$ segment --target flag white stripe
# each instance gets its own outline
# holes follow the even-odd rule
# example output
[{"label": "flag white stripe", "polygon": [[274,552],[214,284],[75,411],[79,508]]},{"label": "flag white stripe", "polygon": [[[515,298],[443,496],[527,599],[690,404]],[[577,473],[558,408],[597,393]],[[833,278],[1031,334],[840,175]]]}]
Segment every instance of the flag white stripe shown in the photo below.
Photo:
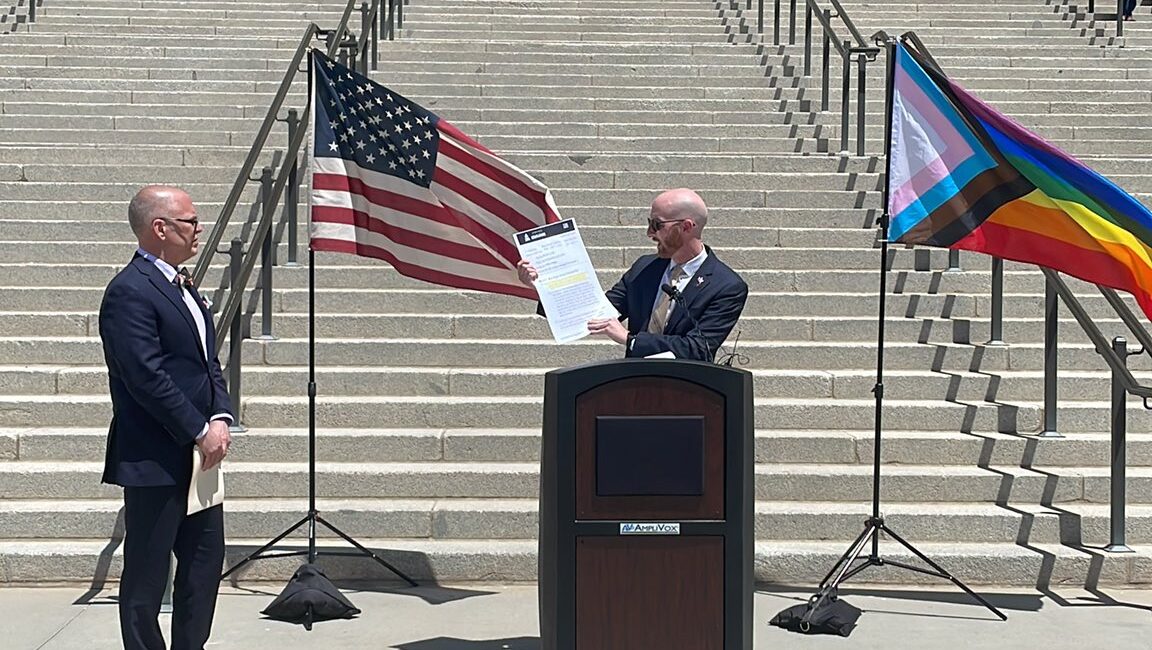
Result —
[{"label": "flag white stripe", "polygon": [[[506,206],[525,220],[534,223],[540,222],[542,211],[518,194],[499,183],[469,168],[465,165],[442,155],[438,162],[438,167],[442,167],[444,172],[456,177],[461,181],[470,185],[493,200]],[[491,217],[503,224],[502,230],[512,229],[508,232],[514,233],[517,229],[498,216],[486,211]],[[491,228],[497,230],[495,223]],[[441,196],[442,202],[445,197]],[[441,194],[437,189],[437,194]]]},{"label": "flag white stripe", "polygon": [[368,214],[372,218],[399,228],[444,240],[457,244],[477,248],[483,250],[488,250],[478,245],[474,237],[458,226],[444,224],[416,216],[410,213],[382,206],[374,203],[362,195],[340,190],[314,190],[312,194],[312,206],[317,207],[331,207],[351,209]]},{"label": "flag white stripe", "polygon": [[459,276],[496,283],[519,285],[518,276],[514,268],[502,269],[473,263],[442,255],[422,249],[409,247],[396,242],[379,233],[369,231],[345,224],[323,223],[315,223],[312,238],[339,240],[360,243],[386,250],[393,254],[399,261]]},{"label": "flag white stripe", "polygon": [[548,193],[548,188],[538,180],[526,172],[510,162],[502,159],[486,151],[477,148],[448,135],[438,129],[441,137],[458,146],[468,153],[496,168],[501,169],[512,176],[516,177],[529,187],[543,194]]},{"label": "flag white stripe", "polygon": [[426,188],[396,177],[360,167],[355,161],[346,161],[338,158],[324,157],[316,157],[314,161],[313,174],[329,174],[356,178],[373,187],[387,191],[416,200],[435,205],[440,205],[434,193]]},{"label": "flag white stripe", "polygon": [[[473,183],[483,188],[486,192],[513,207],[520,214],[533,221],[537,221],[542,211],[537,205],[514,190],[469,168],[463,172],[452,171],[454,175],[462,177],[466,174],[477,179]],[[441,137],[459,147],[467,154],[471,155],[511,176],[520,178],[528,186],[530,191],[543,195],[547,189],[535,179],[516,167],[441,133]],[[450,170],[454,170],[460,163],[441,153],[438,159],[438,165]]]}]

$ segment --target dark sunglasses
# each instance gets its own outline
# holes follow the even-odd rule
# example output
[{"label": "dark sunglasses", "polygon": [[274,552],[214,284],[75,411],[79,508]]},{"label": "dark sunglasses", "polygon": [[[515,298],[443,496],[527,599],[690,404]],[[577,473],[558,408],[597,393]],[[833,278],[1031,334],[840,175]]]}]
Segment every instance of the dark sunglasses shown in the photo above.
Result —
[{"label": "dark sunglasses", "polygon": [[662,221],[650,218],[648,220],[648,230],[655,232],[661,230],[664,225],[667,224],[686,221],[687,219],[683,218],[679,219],[671,219]]}]

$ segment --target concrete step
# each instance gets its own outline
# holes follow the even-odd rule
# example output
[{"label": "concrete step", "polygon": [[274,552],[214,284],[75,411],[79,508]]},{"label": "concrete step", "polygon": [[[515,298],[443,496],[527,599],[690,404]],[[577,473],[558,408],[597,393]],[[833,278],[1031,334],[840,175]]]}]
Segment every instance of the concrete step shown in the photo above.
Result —
[{"label": "concrete step", "polygon": [[[882,463],[905,466],[970,466],[1025,467],[1061,474],[1068,468],[1108,468],[1111,459],[1111,434],[1071,432],[1061,439],[1014,434],[885,429],[881,440]],[[381,463],[442,461],[495,463],[502,462],[539,462],[540,428],[400,429],[338,429],[321,424],[316,433],[317,459],[326,462],[348,463],[363,462]],[[842,465],[872,465],[875,454],[874,430],[759,429],[755,433],[756,462],[761,464]],[[24,462],[79,462],[101,457],[107,438],[107,427],[40,427],[0,429],[0,460]],[[242,462],[279,463],[300,462],[308,447],[306,429],[254,427],[235,435],[230,459]],[[1127,436],[1127,464],[1132,467],[1152,467],[1152,435],[1134,431]],[[329,385],[323,376],[318,383],[322,389]]]},{"label": "concrete step", "polygon": [[[317,401],[318,418],[332,427],[410,427],[433,428],[485,427],[533,427],[541,422],[541,401],[539,396],[481,396],[399,395],[395,396],[323,395]],[[887,399],[884,418],[893,428],[987,432],[1034,433],[1042,429],[1041,401],[1003,403],[978,400],[963,402],[940,399]],[[60,395],[17,395],[0,397],[0,427],[53,426],[100,426],[110,421],[111,411],[107,396],[96,394],[68,394]],[[758,426],[774,428],[801,428],[815,421],[824,426],[867,431],[873,424],[874,400],[819,398],[759,398],[755,401]],[[246,425],[257,427],[297,427],[308,420],[308,402],[301,393],[294,396],[245,396],[240,416]],[[1109,402],[1099,399],[1095,401],[1062,401],[1059,407],[1059,429],[1064,432],[1096,432],[1109,430]],[[1152,431],[1152,418],[1142,411],[1130,409],[1128,426],[1132,432]],[[588,361],[602,359],[607,355],[598,355]]]},{"label": "concrete step", "polygon": [[[499,368],[375,366],[346,365],[323,368],[318,371],[326,394],[347,395],[434,395],[457,396],[523,395],[539,391],[546,368]],[[889,396],[898,399],[944,399],[966,402],[1037,401],[1043,394],[1043,371],[1009,371],[981,372],[909,370],[889,370],[886,382]],[[791,369],[755,369],[758,396],[803,399],[822,398],[867,399],[874,385],[874,372],[867,368],[821,370]],[[101,365],[40,365],[0,366],[0,386],[9,395],[100,395],[106,391],[106,369]],[[298,394],[305,383],[306,367],[247,365],[243,372],[243,387],[245,396],[285,396]],[[1111,376],[1103,371],[1065,371],[1058,374],[1057,393],[1063,400],[1099,400],[1109,395]],[[1137,380],[1145,384],[1152,383],[1148,372],[1136,372]],[[723,350],[733,350],[730,340]]]},{"label": "concrete step", "polygon": [[[795,291],[814,292],[826,291],[867,293],[876,289],[877,273],[873,270],[752,270],[741,270],[741,275],[752,291],[765,292]],[[68,286],[102,288],[124,267],[120,264],[86,265],[82,267],[62,267],[52,264],[22,263],[0,263],[0,283],[18,283],[24,286]],[[983,270],[967,270],[959,272],[923,271],[894,271],[888,274],[888,292],[895,294],[982,294],[990,292],[992,274]],[[362,266],[318,266],[315,273],[317,286],[363,289],[424,288],[425,284],[386,268],[364,275]],[[818,249],[819,241],[794,241],[807,234],[816,235],[804,229],[730,227],[709,225],[709,239],[717,248],[738,242]],[[624,245],[635,240],[636,228],[632,226],[580,226],[584,242],[599,246]],[[1044,277],[1038,270],[1004,272],[1004,286],[1017,295],[1044,293]],[[308,286],[308,267],[290,266],[286,263],[274,270],[273,286],[296,289]],[[39,240],[54,225],[48,221],[0,219],[0,228],[5,232],[33,230],[31,239]],[[819,233],[829,244],[842,237],[846,244],[868,241],[873,232],[851,229],[841,233],[830,229]],[[111,222],[83,224],[105,241],[126,228],[124,223]],[[211,287],[219,285],[226,271],[224,258],[219,258],[200,285]],[[618,267],[597,269],[601,286],[612,286],[626,269]],[[1096,290],[1086,283],[1070,279],[1068,285],[1079,296]],[[79,239],[81,223],[74,231],[62,227],[61,236]],[[307,232],[300,232],[300,242],[307,242]]]},{"label": "concrete step", "polygon": [[[1016,467],[916,466],[889,465],[884,468],[880,494],[886,502],[924,503],[1015,502],[1058,504],[1069,502],[1108,503],[1109,471],[1107,467],[1062,468],[1059,472]],[[469,498],[536,498],[539,485],[537,463],[460,463],[440,462],[372,463],[359,461],[347,463],[317,462],[318,496],[329,498]],[[770,501],[806,501],[818,494],[821,501],[858,502],[870,494],[873,468],[867,465],[772,465],[756,466],[756,499]],[[121,488],[98,483],[102,462],[20,462],[0,464],[0,499],[84,499],[117,498]],[[254,463],[233,461],[225,465],[230,498],[297,498],[307,494],[307,463]],[[1131,504],[1152,504],[1152,467],[1131,467],[1127,474],[1127,498]]]},{"label": "concrete step", "polygon": [[[1109,538],[1109,507],[1097,504],[1073,504],[1051,507],[1023,504],[945,504],[895,503],[885,505],[885,521],[912,542],[999,543],[1017,541],[1022,543],[1107,545]],[[355,538],[462,539],[536,539],[539,525],[537,503],[532,499],[424,499],[396,500],[392,499],[318,499],[317,507],[324,517]],[[81,501],[0,501],[0,521],[7,540],[63,539],[94,539],[122,528],[120,499]],[[852,540],[859,532],[871,509],[867,503],[836,503],[758,502],[755,507],[756,538],[762,541]],[[309,507],[304,499],[234,499],[227,502],[226,533],[229,538],[256,538],[290,528]],[[1145,545],[1152,541],[1152,506],[1131,506],[1126,513],[1126,542]],[[298,543],[307,533],[302,527],[286,539]],[[326,528],[317,527],[318,537],[331,539],[337,536]]]},{"label": "concrete step", "polygon": [[[442,337],[468,339],[538,339],[546,337],[545,322],[533,314],[475,315],[447,315],[390,313],[354,314],[328,312],[316,315],[320,337],[350,339],[371,332],[378,336],[400,338],[419,330]],[[758,316],[744,315],[736,329],[744,341],[767,340],[779,341],[872,342],[876,339],[876,317],[860,316],[828,319],[799,316]],[[886,320],[886,338],[894,342],[987,344],[991,339],[991,325],[988,317],[920,319],[894,317]],[[81,337],[98,335],[95,306],[89,311],[55,312],[0,312],[0,329],[13,338],[46,337]],[[1042,317],[1037,314],[1030,318],[1004,319],[1000,339],[1011,345],[1043,342]],[[271,325],[272,334],[277,337],[302,338],[308,335],[307,313],[283,313],[274,315]],[[1089,339],[1075,320],[1064,319],[1058,322],[1057,341],[1085,342]],[[1097,319],[1097,325],[1109,336],[1125,332],[1124,326],[1117,319]],[[250,329],[258,334],[264,332],[261,314],[251,314]]]},{"label": "concrete step", "polygon": [[[721,259],[737,270],[762,266],[781,269],[811,269],[813,259],[835,259],[837,268],[866,269],[876,268],[878,264],[877,251],[842,248],[804,249],[741,247],[724,249]],[[69,242],[60,240],[46,241],[0,241],[0,258],[10,262],[56,262],[69,264],[92,263],[107,263],[111,260],[130,260],[135,247],[123,241],[102,242],[94,241]],[[889,250],[889,267],[896,269],[928,268],[943,269],[947,266],[948,251],[943,249]],[[651,247],[617,247],[589,247],[589,255],[594,266],[602,268],[619,268],[632,263],[638,256],[652,253]],[[334,253],[317,254],[318,265],[331,262],[340,265],[361,265],[367,267],[381,267],[382,263],[374,259]],[[961,260],[978,259],[979,255],[961,255]],[[282,246],[280,259],[287,259],[287,254]],[[96,302],[85,302],[90,308],[95,309]],[[5,309],[20,309],[5,303]]]},{"label": "concrete step", "polygon": [[[1152,580],[1152,567],[1147,548],[1137,547],[1136,555],[1111,555],[1091,549],[1059,545],[1045,545],[929,543],[917,548],[965,583],[1035,586],[1039,574],[1047,584],[1137,585]],[[413,578],[443,583],[480,581],[502,583],[536,580],[536,542],[531,540],[415,540],[362,538],[358,541]],[[4,543],[2,553],[5,583],[52,582],[89,582],[96,570],[108,580],[116,580],[121,570],[121,548],[110,549],[108,539],[58,541],[13,541]],[[783,584],[816,584],[845,550],[845,545],[838,542],[796,542],[758,541],[754,565],[756,581]],[[367,557],[338,557],[322,556],[324,570],[331,580],[394,581],[396,576]],[[299,564],[298,558],[277,558],[251,563],[238,574],[239,580],[283,582]],[[868,571],[861,579],[873,583],[934,583],[938,580],[910,572],[893,569]],[[233,564],[268,541],[264,538],[243,539],[229,538],[226,564]],[[919,560],[893,542],[882,544],[884,558],[915,565]],[[349,549],[345,543],[323,539],[322,548]]]}]

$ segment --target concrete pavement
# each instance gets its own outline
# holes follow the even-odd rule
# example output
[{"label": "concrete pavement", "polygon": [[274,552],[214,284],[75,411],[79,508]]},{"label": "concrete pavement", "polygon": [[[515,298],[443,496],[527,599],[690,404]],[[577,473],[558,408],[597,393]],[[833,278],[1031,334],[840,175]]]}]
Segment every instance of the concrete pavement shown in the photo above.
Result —
[{"label": "concrete pavement", "polygon": [[[1147,650],[1152,647],[1152,590],[1044,591],[979,587],[977,591],[1010,616],[1005,624],[946,585],[932,590],[858,586],[844,592],[843,598],[865,611],[851,637],[809,637],[783,631],[766,624],[775,612],[805,599],[811,588],[764,586],[755,596],[755,649],[780,648],[810,649],[834,648],[942,650],[960,648],[1043,648],[1047,650],[1100,647],[1116,650]],[[362,613],[357,619],[318,623],[313,630],[263,618],[260,613],[282,586],[263,583],[222,589],[211,648],[347,649],[390,648],[401,650],[533,650],[539,647],[535,587],[531,585],[476,585],[345,591]],[[0,646],[8,650],[111,650],[120,647],[114,589],[97,592],[74,587],[0,588]]]}]

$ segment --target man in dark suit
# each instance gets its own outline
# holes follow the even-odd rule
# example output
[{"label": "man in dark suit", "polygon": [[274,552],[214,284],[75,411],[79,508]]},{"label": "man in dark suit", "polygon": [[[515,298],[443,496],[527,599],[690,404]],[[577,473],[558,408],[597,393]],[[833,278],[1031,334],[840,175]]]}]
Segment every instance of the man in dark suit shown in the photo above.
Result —
[{"label": "man in dark suit", "polygon": [[[677,358],[713,361],[718,350],[738,321],[748,295],[747,285],[736,272],[719,260],[712,249],[704,245],[701,236],[708,219],[707,207],[699,194],[687,189],[673,189],[661,194],[652,202],[647,234],[657,245],[657,253],[640,257],[606,295],[622,316],[618,319],[591,320],[588,324],[589,331],[625,345],[625,357],[643,357],[670,352]],[[529,261],[522,260],[518,266],[520,281],[531,287],[538,275]],[[681,292],[679,299],[673,300],[660,288],[667,283]],[[621,323],[627,319],[627,328]]]},{"label": "man in dark suit", "polygon": [[172,650],[201,650],[209,638],[224,555],[224,530],[222,505],[187,515],[194,449],[199,449],[205,470],[217,465],[229,451],[232,410],[215,349],[215,332],[210,312],[180,266],[196,253],[202,228],[189,195],[175,187],[151,186],[141,189],[129,205],[129,222],[140,246],[130,263],[108,284],[100,310],[99,325],[109,377],[113,416],[108,438],[103,482],[123,486],[126,529],[119,600],[120,623],[124,647],[131,650],[164,650],[165,642],[157,619],[168,575],[170,553],[177,557],[173,599]]}]

